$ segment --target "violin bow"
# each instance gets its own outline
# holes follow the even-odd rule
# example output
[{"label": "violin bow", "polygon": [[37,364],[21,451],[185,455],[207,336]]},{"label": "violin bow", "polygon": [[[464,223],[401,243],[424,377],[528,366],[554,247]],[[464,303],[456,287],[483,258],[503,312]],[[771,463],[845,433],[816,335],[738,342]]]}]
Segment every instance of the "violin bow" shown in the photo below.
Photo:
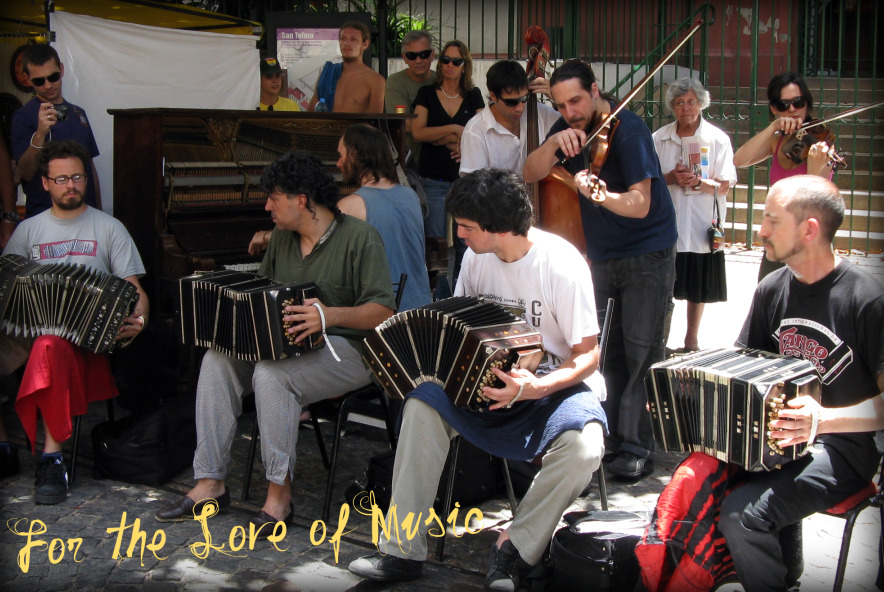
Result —
[{"label": "violin bow", "polygon": [[[603,118],[597,125],[594,131],[587,139],[580,151],[585,150],[605,128],[608,121],[613,121],[617,114],[625,108],[634,97],[638,94],[651,78],[655,76],[666,64],[690,39],[702,26],[704,22],[703,18],[697,18],[694,24],[668,53],[660,59],[638,84],[634,86],[613,110],[609,113],[607,118]],[[559,165],[564,165],[571,157],[565,157],[558,162]]]}]

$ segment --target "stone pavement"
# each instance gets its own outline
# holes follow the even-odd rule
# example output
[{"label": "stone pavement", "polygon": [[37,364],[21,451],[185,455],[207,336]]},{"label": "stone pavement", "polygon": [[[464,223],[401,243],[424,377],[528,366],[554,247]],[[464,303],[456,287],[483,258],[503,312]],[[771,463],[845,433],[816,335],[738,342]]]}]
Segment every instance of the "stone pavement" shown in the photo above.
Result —
[{"label": "stone pavement", "polygon": [[[160,507],[177,500],[192,483],[189,469],[159,488],[92,479],[89,428],[105,418],[104,405],[93,405],[85,419],[78,477],[66,501],[58,506],[35,506],[32,499],[34,458],[22,451],[23,470],[18,476],[0,482],[0,516],[7,527],[0,529],[0,589],[28,591],[59,590],[260,590],[269,585],[271,590],[366,591],[483,590],[483,572],[490,545],[512,515],[503,494],[480,505],[484,517],[479,534],[462,534],[464,508],[458,520],[460,539],[448,534],[445,562],[428,561],[422,580],[391,585],[361,582],[345,569],[350,560],[372,551],[370,519],[351,510],[345,526],[337,526],[345,486],[363,477],[368,458],[388,447],[382,429],[351,424],[343,441],[336,482],[336,499],[325,535],[320,527],[311,540],[311,527],[320,516],[326,473],[311,429],[300,430],[297,469],[294,480],[295,523],[278,547],[259,540],[252,549],[231,550],[231,537],[261,505],[265,491],[259,454],[249,501],[239,500],[253,412],[243,414],[234,446],[230,485],[235,502],[230,510],[208,519],[205,530],[198,522],[170,524],[154,522],[153,514]],[[732,344],[750,304],[760,252],[734,249],[727,253],[729,302],[707,306],[699,338],[703,348]],[[805,571],[800,590],[814,592],[830,589],[840,543],[843,520],[815,515],[804,522]],[[652,511],[658,496],[682,455],[657,453],[655,473],[638,483],[607,481],[610,509]],[[878,565],[876,549],[881,530],[877,511],[864,512],[854,534],[845,590],[873,590]],[[684,331],[684,302],[676,304],[669,346],[678,348]],[[13,440],[23,446],[25,441],[9,401],[1,409]],[[588,497],[577,500],[576,508],[599,509],[598,490],[592,486]],[[856,260],[884,278],[880,255]],[[143,544],[132,546],[131,557],[127,556],[135,523],[144,534]],[[126,528],[118,551],[122,558],[114,558],[117,534],[124,512]],[[328,541],[341,529],[342,535],[337,548]],[[30,554],[25,552],[28,530],[32,531]],[[328,442],[332,427],[327,422],[322,426]],[[238,547],[241,539],[235,535],[232,542]]]}]

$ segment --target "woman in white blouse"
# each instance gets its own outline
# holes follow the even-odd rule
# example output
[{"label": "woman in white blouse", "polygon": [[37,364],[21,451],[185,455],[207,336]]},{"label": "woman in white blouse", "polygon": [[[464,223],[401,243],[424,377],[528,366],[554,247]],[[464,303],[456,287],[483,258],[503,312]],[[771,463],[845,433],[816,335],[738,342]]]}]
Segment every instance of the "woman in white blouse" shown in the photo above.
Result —
[{"label": "woman in white blouse", "polygon": [[726,301],[727,294],[724,253],[710,248],[709,230],[715,217],[715,201],[722,224],[725,217],[727,191],[736,183],[736,170],[733,164],[733,149],[728,135],[702,118],[702,112],[710,103],[709,93],[700,82],[691,78],[681,78],[668,87],[665,99],[667,107],[675,117],[675,121],[660,128],[653,135],[655,146],[677,215],[678,234],[674,298],[687,300],[687,326],[683,351],[699,350],[698,333],[705,303]]}]

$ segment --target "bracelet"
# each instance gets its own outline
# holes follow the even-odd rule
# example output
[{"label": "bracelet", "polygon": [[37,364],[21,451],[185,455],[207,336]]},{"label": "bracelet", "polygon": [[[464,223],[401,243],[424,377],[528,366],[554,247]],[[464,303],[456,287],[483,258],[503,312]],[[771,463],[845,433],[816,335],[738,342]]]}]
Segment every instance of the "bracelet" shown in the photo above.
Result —
[{"label": "bracelet", "polygon": [[820,411],[817,407],[813,412],[811,418],[811,427],[807,443],[807,447],[810,447],[814,444],[818,434],[820,415]]},{"label": "bracelet", "polygon": [[[44,146],[37,146],[33,143],[34,135],[35,137],[36,132],[33,132],[30,141],[30,146],[34,148],[39,150],[43,149]],[[51,141],[51,129],[49,132],[49,141]],[[45,146],[45,138],[44,140],[44,144]]]},{"label": "bracelet", "polygon": [[138,315],[138,317],[141,321],[141,327],[140,331],[142,331],[145,329],[146,325],[146,320],[144,316],[145,315]]},{"label": "bracelet", "polygon": [[522,383],[517,393],[503,408],[511,408],[514,403],[522,396],[524,389],[526,383]]}]

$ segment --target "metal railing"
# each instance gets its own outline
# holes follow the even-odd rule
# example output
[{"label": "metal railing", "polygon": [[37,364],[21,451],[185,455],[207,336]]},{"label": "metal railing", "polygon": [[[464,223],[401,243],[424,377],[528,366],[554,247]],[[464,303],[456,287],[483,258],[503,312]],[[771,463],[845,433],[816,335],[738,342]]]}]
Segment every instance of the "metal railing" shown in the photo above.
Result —
[{"label": "metal railing", "polygon": [[[759,0],[709,0],[717,19],[694,37],[630,105],[653,130],[672,121],[662,102],[666,83],[688,74],[701,80],[712,95],[712,103],[703,116],[730,134],[737,148],[769,123],[770,112],[764,90],[771,76],[791,69],[804,75],[815,97],[815,117],[824,117],[873,100],[881,95],[884,46],[884,7],[876,0],[790,0],[776,3]],[[540,25],[549,34],[553,60],[578,57],[593,63],[601,89],[623,94],[642,77],[643,65],[654,64],[682,29],[707,2],[694,0],[393,0],[264,1],[271,10],[369,11],[374,15],[385,14],[387,48],[374,48],[378,57],[398,57],[398,40],[406,29],[428,27],[441,43],[456,38],[468,44],[475,59],[525,58],[524,32],[529,25]],[[852,214],[845,223],[850,248],[868,251],[884,246],[884,170],[874,164],[884,151],[884,108],[831,124],[841,150],[846,151],[851,167],[838,173],[835,180],[844,191]],[[731,194],[732,212],[739,212],[739,222],[731,215],[729,239],[750,242],[767,184],[767,167],[761,164],[740,172],[739,185]]]}]

